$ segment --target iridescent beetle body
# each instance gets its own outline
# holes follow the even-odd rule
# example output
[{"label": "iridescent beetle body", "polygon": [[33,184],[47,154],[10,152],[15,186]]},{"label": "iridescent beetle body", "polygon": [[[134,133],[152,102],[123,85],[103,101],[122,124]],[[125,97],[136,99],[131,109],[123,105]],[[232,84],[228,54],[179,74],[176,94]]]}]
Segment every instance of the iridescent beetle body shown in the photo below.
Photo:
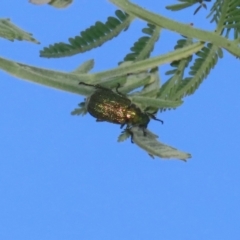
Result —
[{"label": "iridescent beetle body", "polygon": [[99,85],[92,85],[81,82],[78,84],[83,84],[83,85],[95,87],[96,91],[90,96],[87,102],[87,111],[94,117],[99,121],[106,121],[111,123],[120,124],[121,128],[126,124],[128,129],[132,126],[138,126],[143,129],[144,134],[151,117],[152,118],[162,122],[162,120],[157,119],[154,115],[144,112],[141,109],[131,102],[131,100],[126,97],[118,91],[118,86],[116,89],[116,93],[110,89],[103,87]]}]

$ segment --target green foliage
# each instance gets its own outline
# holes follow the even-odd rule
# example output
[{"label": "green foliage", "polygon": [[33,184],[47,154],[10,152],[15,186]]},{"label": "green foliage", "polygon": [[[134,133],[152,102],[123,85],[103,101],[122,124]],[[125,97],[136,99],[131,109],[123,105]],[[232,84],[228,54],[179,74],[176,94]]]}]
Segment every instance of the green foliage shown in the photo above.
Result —
[{"label": "green foliage", "polygon": [[0,19],[0,37],[7,39],[11,41],[18,40],[24,40],[29,41],[35,43],[39,43],[37,40],[32,37],[32,34],[26,32],[19,28],[13,24],[11,23],[10,19]]},{"label": "green foliage", "polygon": [[[164,74],[168,75],[172,75],[163,85],[159,90],[158,96],[159,98],[168,99],[176,99],[175,95],[176,91],[176,90],[179,86],[180,85],[184,75],[185,70],[188,66],[189,64],[192,60],[192,56],[189,56],[189,57],[182,59],[181,60],[172,62],[170,65],[173,69],[168,71]],[[182,39],[178,40],[176,45],[173,49],[179,49],[185,47],[183,46],[188,46],[192,44],[193,40],[189,38],[184,38],[186,39]]]},{"label": "green foliage", "polygon": [[151,131],[147,130],[146,135],[146,136],[143,135],[142,130],[136,127],[133,127],[126,131],[130,132],[130,134],[132,138],[132,142],[134,143],[145,151],[153,158],[155,157],[153,156],[157,156],[161,158],[167,158],[167,159],[171,158],[175,158],[180,160],[187,161],[187,159],[191,158],[191,154],[177,150],[177,149],[172,147],[168,145],[166,145],[157,140],[158,136],[151,132]]},{"label": "green foliage", "polygon": [[87,112],[87,111],[85,102],[82,102],[78,104],[79,108],[74,109],[71,113],[71,115],[79,115],[77,116],[81,115],[83,116],[88,113]]},{"label": "green foliage", "polygon": [[88,51],[100,46],[107,41],[108,41],[117,36],[121,31],[126,30],[129,25],[131,21],[131,17],[127,14],[119,10],[118,9],[115,13],[117,17],[108,17],[108,20],[104,23],[97,21],[94,26],[92,26],[83,31],[82,31],[80,35],[73,38],[69,38],[69,43],[62,43],[62,42],[54,44],[44,48],[40,53],[41,57],[53,58],[57,58],[61,57],[70,56]]},{"label": "green foliage", "polygon": [[192,6],[196,4],[200,4],[199,5],[195,11],[194,12],[195,15],[203,6],[206,10],[207,8],[207,7],[205,3],[203,1],[209,2],[212,0],[178,0],[178,1],[183,3],[177,4],[166,6],[166,9],[173,11],[178,11]]},{"label": "green foliage", "polygon": [[74,0],[52,0],[48,3],[51,5],[57,8],[64,8],[71,4],[73,1]]},{"label": "green foliage", "polygon": [[94,60],[92,59],[88,61],[87,61],[82,64],[76,69],[71,73],[77,74],[88,73],[92,68],[93,70],[94,64]]},{"label": "green foliage", "polygon": [[159,37],[160,29],[154,25],[150,24],[148,24],[147,27],[142,30],[142,32],[150,36],[144,36],[138,39],[130,49],[132,52],[126,55],[124,59],[124,61],[136,61],[145,59],[150,57],[150,55],[154,48],[154,45],[157,41]]},{"label": "green foliage", "polygon": [[187,161],[190,157],[191,159],[191,154],[177,150],[177,149],[165,144],[164,144],[157,140],[158,136],[153,133],[147,129],[146,132],[146,136],[142,135],[142,130],[137,127],[133,127],[131,128],[123,131],[118,138],[118,142],[122,142],[126,140],[130,137],[131,138],[131,142],[135,144],[142,149],[147,152],[149,156],[153,158],[156,156],[162,158],[167,158],[167,159],[171,158],[175,158],[183,161]]},{"label": "green foliage", "polygon": [[125,130],[119,135],[118,140],[118,142],[122,142],[126,140],[130,137],[131,137],[131,135],[129,131]]},{"label": "green foliage", "polygon": [[[218,58],[222,58],[223,54],[221,49],[209,43],[200,50],[202,51],[197,52],[195,56],[196,56],[195,60],[194,60],[189,72],[190,77],[184,77],[185,71],[192,60],[193,55],[183,60],[173,62],[171,65],[173,69],[166,72],[166,75],[174,75],[163,85],[158,94],[159,97],[166,99],[178,100],[188,95],[192,95],[202,82],[208,75],[213,68],[217,64]],[[180,48],[187,45],[192,43],[192,39],[182,39],[177,42],[175,49]]]},{"label": "green foliage", "polygon": [[230,32],[233,31],[233,35],[234,39],[238,39],[239,38],[240,30],[240,17],[239,19],[240,13],[240,1],[238,0],[230,0],[226,1],[222,0],[216,0],[210,11],[209,15],[206,17],[212,17],[210,22],[215,22],[218,26],[218,30],[222,35],[225,31],[225,37],[229,37]]},{"label": "green foliage", "polygon": [[[86,96],[93,92],[77,83],[82,82],[93,84],[98,84],[110,88],[114,88],[120,83],[120,91],[127,95],[131,101],[150,112],[155,113],[159,110],[175,109],[183,103],[183,98],[193,94],[208,76],[217,63],[219,58],[223,58],[223,49],[235,56],[240,57],[239,35],[240,31],[240,0],[215,0],[207,17],[211,17],[211,22],[216,25],[214,31],[206,31],[184,23],[167,18],[149,11],[127,0],[108,0],[119,8],[115,13],[116,17],[109,17],[105,23],[98,21],[94,25],[82,31],[80,35],[69,39],[69,43],[57,43],[44,48],[40,53],[41,57],[53,58],[69,56],[91,50],[102,45],[115,37],[128,28],[134,19],[138,18],[146,22],[147,26],[142,31],[145,35],[137,37],[131,48],[131,52],[126,54],[124,61],[115,68],[100,72],[88,73],[94,66],[94,60],[87,61],[70,73],[56,71],[30,66],[5,59],[0,57],[0,68],[5,71],[17,77],[58,89]],[[191,155],[177,152],[172,148],[157,142],[156,137],[150,134],[147,138],[137,128],[131,128],[128,133],[124,132],[119,137],[120,142],[131,136],[133,141],[152,156],[168,157],[175,157],[186,160]],[[159,37],[162,28],[179,34],[179,39],[173,51],[151,58],[151,53],[157,43],[161,41]],[[16,39],[37,42],[31,35],[14,26],[7,20],[0,20],[0,36],[12,40]],[[174,11],[183,10],[194,5],[198,5],[194,13],[197,13],[200,8],[207,8],[206,3],[211,0],[178,0],[178,4],[167,6],[167,9]],[[170,64],[170,68],[166,73],[167,79],[162,85],[160,80],[161,64]],[[83,115],[87,112],[84,103],[80,103],[78,108],[72,111],[72,115]],[[163,153],[166,149],[167,154]]]},{"label": "green foliage", "polygon": [[179,85],[176,90],[174,97],[175,99],[179,99],[185,97],[185,96],[193,94],[205,78],[206,78],[217,63],[219,57],[221,58],[223,54],[221,49],[215,46],[210,43],[207,44],[207,45],[202,48],[202,50],[196,53],[197,58],[194,61],[194,62],[190,68],[190,69],[189,73],[190,77],[187,77],[181,81],[180,81]]}]

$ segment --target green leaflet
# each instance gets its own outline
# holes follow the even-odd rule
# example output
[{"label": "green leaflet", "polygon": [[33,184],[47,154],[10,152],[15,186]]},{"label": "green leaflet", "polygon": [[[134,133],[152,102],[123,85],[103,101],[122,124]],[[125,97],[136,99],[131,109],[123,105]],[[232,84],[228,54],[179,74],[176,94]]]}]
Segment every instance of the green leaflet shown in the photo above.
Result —
[{"label": "green leaflet", "polygon": [[155,26],[156,25],[148,24],[147,23],[147,27],[143,28],[142,31],[144,33],[148,35],[149,36],[143,36],[138,39],[133,45],[130,50],[132,51],[131,53],[127,54],[124,58],[124,62],[129,61],[137,61],[145,59],[150,57],[150,55],[154,48],[155,43],[158,41],[160,32],[160,28]]},{"label": "green leaflet", "polygon": [[21,40],[29,41],[35,43],[39,43],[37,40],[32,37],[32,34],[26,32],[19,28],[13,24],[11,23],[10,19],[0,19],[0,37],[7,39],[11,41],[18,40],[23,41]]},{"label": "green leaflet", "polygon": [[194,4],[198,4],[199,5],[194,12],[195,15],[202,7],[206,9],[207,9],[207,5],[202,1],[210,2],[212,0],[202,0],[204,1],[196,0],[178,0],[179,2],[183,2],[182,3],[166,6],[166,9],[173,11],[177,11],[193,6]]},{"label": "green leaflet", "polygon": [[141,148],[145,151],[152,157],[157,156],[161,158],[171,159],[173,158],[185,161],[187,161],[187,159],[191,158],[191,155],[188,153],[177,150],[177,149],[170,146],[164,144],[157,140],[158,136],[153,133],[147,129],[147,135],[145,136],[143,135],[143,131],[137,127],[133,127],[128,130],[130,133],[128,136],[123,133],[120,135],[118,141],[124,141],[127,137],[132,135],[132,141]]},{"label": "green leaflet", "polygon": [[69,43],[64,43],[62,42],[53,44],[48,47],[44,47],[44,49],[40,51],[40,56],[48,58],[56,58],[70,56],[92,50],[92,49],[100,46],[106,42],[117,36],[120,32],[127,28],[131,22],[133,18],[127,14],[119,10],[115,11],[116,17],[109,17],[105,24],[99,21],[98,21],[92,26],[83,31],[77,36],[73,38],[69,38]]}]

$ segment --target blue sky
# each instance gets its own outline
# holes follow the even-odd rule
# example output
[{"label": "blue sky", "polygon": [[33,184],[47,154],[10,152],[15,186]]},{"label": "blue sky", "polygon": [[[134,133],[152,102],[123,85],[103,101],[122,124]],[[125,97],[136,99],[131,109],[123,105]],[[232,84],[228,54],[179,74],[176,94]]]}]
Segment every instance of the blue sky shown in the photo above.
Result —
[{"label": "blue sky", "polygon": [[[163,240],[239,239],[240,203],[239,172],[240,166],[239,149],[240,123],[239,81],[238,77],[239,60],[224,51],[224,57],[218,64],[194,95],[184,99],[184,104],[176,110],[167,111],[157,116],[164,120],[164,125],[154,121],[149,124],[149,129],[158,134],[161,140],[165,143],[192,154],[192,158],[186,163],[175,160],[152,159],[144,152],[129,141],[117,144],[117,138],[120,133],[119,125],[105,123],[98,123],[89,115],[82,117],[71,116],[70,113],[84,97],[33,84],[14,78],[0,70],[1,108],[0,147],[0,239],[9,240],[70,240],[81,239],[94,240],[98,239],[111,240],[129,239],[134,240]],[[108,16],[112,15],[116,8],[105,0],[92,1],[76,0],[68,9],[58,10],[47,5],[39,7],[24,1],[7,0],[0,3],[2,18],[8,17],[20,27],[33,34],[42,44],[37,45],[26,42],[11,42],[1,39],[1,56],[10,59],[32,65],[63,71],[72,71],[87,59],[95,59],[95,72],[115,67],[122,60],[134,41],[141,36],[141,28],[146,25],[137,19],[128,31],[99,48],[87,53],[66,58],[56,59],[39,58],[39,52],[43,47],[56,42],[65,41],[99,20],[104,22]],[[148,9],[188,24],[207,29],[215,29],[205,17],[208,12],[202,9],[197,15],[193,17],[194,8],[176,13],[165,10],[164,6],[175,1],[135,0]],[[170,51],[179,36],[164,30],[161,35],[161,40],[153,51],[153,56]],[[160,68],[162,81],[167,80],[163,72],[168,68],[164,66]]]}]

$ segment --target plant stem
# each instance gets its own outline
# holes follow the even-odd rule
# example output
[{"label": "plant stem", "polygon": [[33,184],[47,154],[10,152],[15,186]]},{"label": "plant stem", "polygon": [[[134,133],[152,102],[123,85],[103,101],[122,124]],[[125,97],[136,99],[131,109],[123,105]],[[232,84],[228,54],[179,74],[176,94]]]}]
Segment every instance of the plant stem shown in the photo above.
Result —
[{"label": "plant stem", "polygon": [[123,10],[130,14],[132,14],[143,20],[163,28],[173,31],[190,38],[194,38],[206,42],[210,42],[214,44],[219,47],[223,48],[230,52],[230,53],[240,57],[240,49],[236,43],[225,38],[214,32],[207,31],[192,27],[188,24],[184,24],[167,18],[144,9],[135,4],[134,4],[127,0],[108,0]]}]

